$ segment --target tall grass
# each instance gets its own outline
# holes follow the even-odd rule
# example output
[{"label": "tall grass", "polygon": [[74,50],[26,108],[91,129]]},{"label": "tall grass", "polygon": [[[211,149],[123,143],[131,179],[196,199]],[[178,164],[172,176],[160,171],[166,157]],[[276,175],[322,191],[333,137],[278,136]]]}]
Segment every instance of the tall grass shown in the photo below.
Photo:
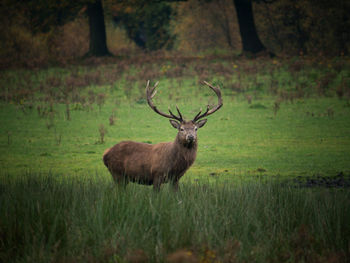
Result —
[{"label": "tall grass", "polygon": [[[258,59],[254,61],[224,57],[178,57],[168,58],[150,55],[112,61],[94,61],[96,67],[80,65],[36,71],[1,71],[0,109],[0,262],[288,262],[342,262],[350,260],[350,193],[348,189],[301,188],[296,186],[348,186],[350,139],[350,125],[348,120],[350,109],[349,63],[343,59],[323,63],[317,59],[277,60]],[[162,109],[177,104],[188,118],[195,115],[201,106],[216,103],[216,98],[210,90],[200,86],[200,80],[208,80],[222,88],[225,105],[200,133],[197,161],[181,181],[181,191],[175,193],[165,185],[159,193],[153,193],[152,188],[131,184],[124,190],[114,186],[106,168],[101,161],[103,150],[122,140],[132,140],[151,143],[174,140],[176,132],[168,123],[151,112],[143,98],[146,79],[161,80],[161,86],[155,102]],[[297,179],[295,186],[281,183],[291,177]],[[298,180],[301,176],[308,176],[306,184]],[[97,171],[91,176],[88,171]]]},{"label": "tall grass", "polygon": [[[88,175],[84,178],[71,176],[25,174],[14,177],[2,174],[0,178],[0,262],[139,262],[143,260],[151,262],[175,261],[181,257],[193,262],[289,262],[341,262],[349,259],[350,231],[350,192],[345,190],[319,189],[305,189],[282,185],[273,181],[261,182],[244,182],[235,185],[231,183],[222,184],[188,183],[181,185],[181,190],[176,193],[165,185],[159,193],[153,192],[151,187],[130,184],[123,190],[112,184],[112,180],[101,175]],[[136,258],[129,255],[139,255]]]}]

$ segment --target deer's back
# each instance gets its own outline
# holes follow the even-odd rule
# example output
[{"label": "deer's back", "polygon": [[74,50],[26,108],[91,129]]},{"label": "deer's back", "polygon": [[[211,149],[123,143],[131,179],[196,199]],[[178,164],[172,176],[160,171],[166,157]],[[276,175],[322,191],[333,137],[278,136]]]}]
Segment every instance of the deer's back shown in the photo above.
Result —
[{"label": "deer's back", "polygon": [[106,151],[103,157],[103,161],[110,171],[120,174],[126,174],[129,176],[150,176],[154,170],[158,170],[163,161],[161,160],[164,156],[168,143],[164,143],[153,145],[145,143],[136,142],[132,141],[124,141],[117,144],[111,148]]},{"label": "deer's back", "polygon": [[171,177],[177,177],[181,175],[191,166],[195,159],[196,153],[196,147],[189,149],[184,148],[181,150],[177,149],[172,142],[165,142],[152,145],[153,144],[142,143],[131,141],[124,141],[117,144],[111,148],[106,150],[103,159],[104,162],[112,174],[119,176],[123,175],[127,176],[130,180],[137,180],[146,183],[152,183],[155,177],[167,175]]},{"label": "deer's back", "polygon": [[129,160],[135,162],[139,160],[144,159],[148,157],[150,152],[151,152],[152,145],[144,143],[142,143],[131,141],[123,141],[106,150],[104,155],[103,158],[104,162],[107,167],[110,167],[111,164],[117,163],[118,166],[124,166],[124,163]]}]

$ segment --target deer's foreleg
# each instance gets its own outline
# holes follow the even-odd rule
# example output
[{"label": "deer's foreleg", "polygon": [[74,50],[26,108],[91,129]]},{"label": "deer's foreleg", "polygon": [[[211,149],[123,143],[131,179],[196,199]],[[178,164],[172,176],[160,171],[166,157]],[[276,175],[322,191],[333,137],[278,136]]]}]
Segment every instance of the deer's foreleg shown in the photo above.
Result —
[{"label": "deer's foreleg", "polygon": [[153,185],[153,189],[158,192],[160,189],[162,182],[163,184],[163,180],[162,176],[161,176],[157,174],[157,175],[154,176]]},{"label": "deer's foreleg", "polygon": [[174,191],[178,191],[179,189],[179,181],[181,177],[186,173],[184,172],[174,178],[172,178],[172,180],[170,182],[174,190]]}]

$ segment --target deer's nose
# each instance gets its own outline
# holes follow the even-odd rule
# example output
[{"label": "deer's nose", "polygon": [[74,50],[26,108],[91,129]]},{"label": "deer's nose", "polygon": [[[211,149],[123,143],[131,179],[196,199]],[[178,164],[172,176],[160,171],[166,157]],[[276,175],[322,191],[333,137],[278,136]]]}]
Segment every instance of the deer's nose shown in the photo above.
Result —
[{"label": "deer's nose", "polygon": [[194,141],[195,137],[192,135],[188,135],[187,138],[188,141]]}]

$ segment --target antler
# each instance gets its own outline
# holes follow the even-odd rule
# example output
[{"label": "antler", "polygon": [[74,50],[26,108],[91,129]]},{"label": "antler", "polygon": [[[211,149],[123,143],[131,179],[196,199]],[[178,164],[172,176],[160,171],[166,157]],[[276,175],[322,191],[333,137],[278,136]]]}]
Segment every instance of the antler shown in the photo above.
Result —
[{"label": "antler", "polygon": [[220,89],[219,87],[215,87],[208,83],[209,82],[204,81],[204,85],[205,84],[211,88],[216,94],[218,98],[218,104],[214,107],[211,110],[208,104],[207,107],[206,111],[202,114],[201,115],[202,109],[200,109],[199,113],[196,115],[192,121],[195,122],[202,118],[206,116],[208,116],[212,114],[218,110],[223,106],[223,102]]},{"label": "antler", "polygon": [[172,119],[175,119],[181,122],[183,121],[183,118],[177,106],[176,107],[177,111],[179,116],[174,115],[171,111],[169,107],[168,109],[170,115],[162,112],[158,110],[156,106],[153,103],[152,98],[156,95],[157,91],[156,88],[159,83],[160,82],[156,82],[154,86],[151,89],[149,86],[150,81],[148,79],[147,83],[146,90],[147,101],[149,106],[158,114],[164,117]]}]

